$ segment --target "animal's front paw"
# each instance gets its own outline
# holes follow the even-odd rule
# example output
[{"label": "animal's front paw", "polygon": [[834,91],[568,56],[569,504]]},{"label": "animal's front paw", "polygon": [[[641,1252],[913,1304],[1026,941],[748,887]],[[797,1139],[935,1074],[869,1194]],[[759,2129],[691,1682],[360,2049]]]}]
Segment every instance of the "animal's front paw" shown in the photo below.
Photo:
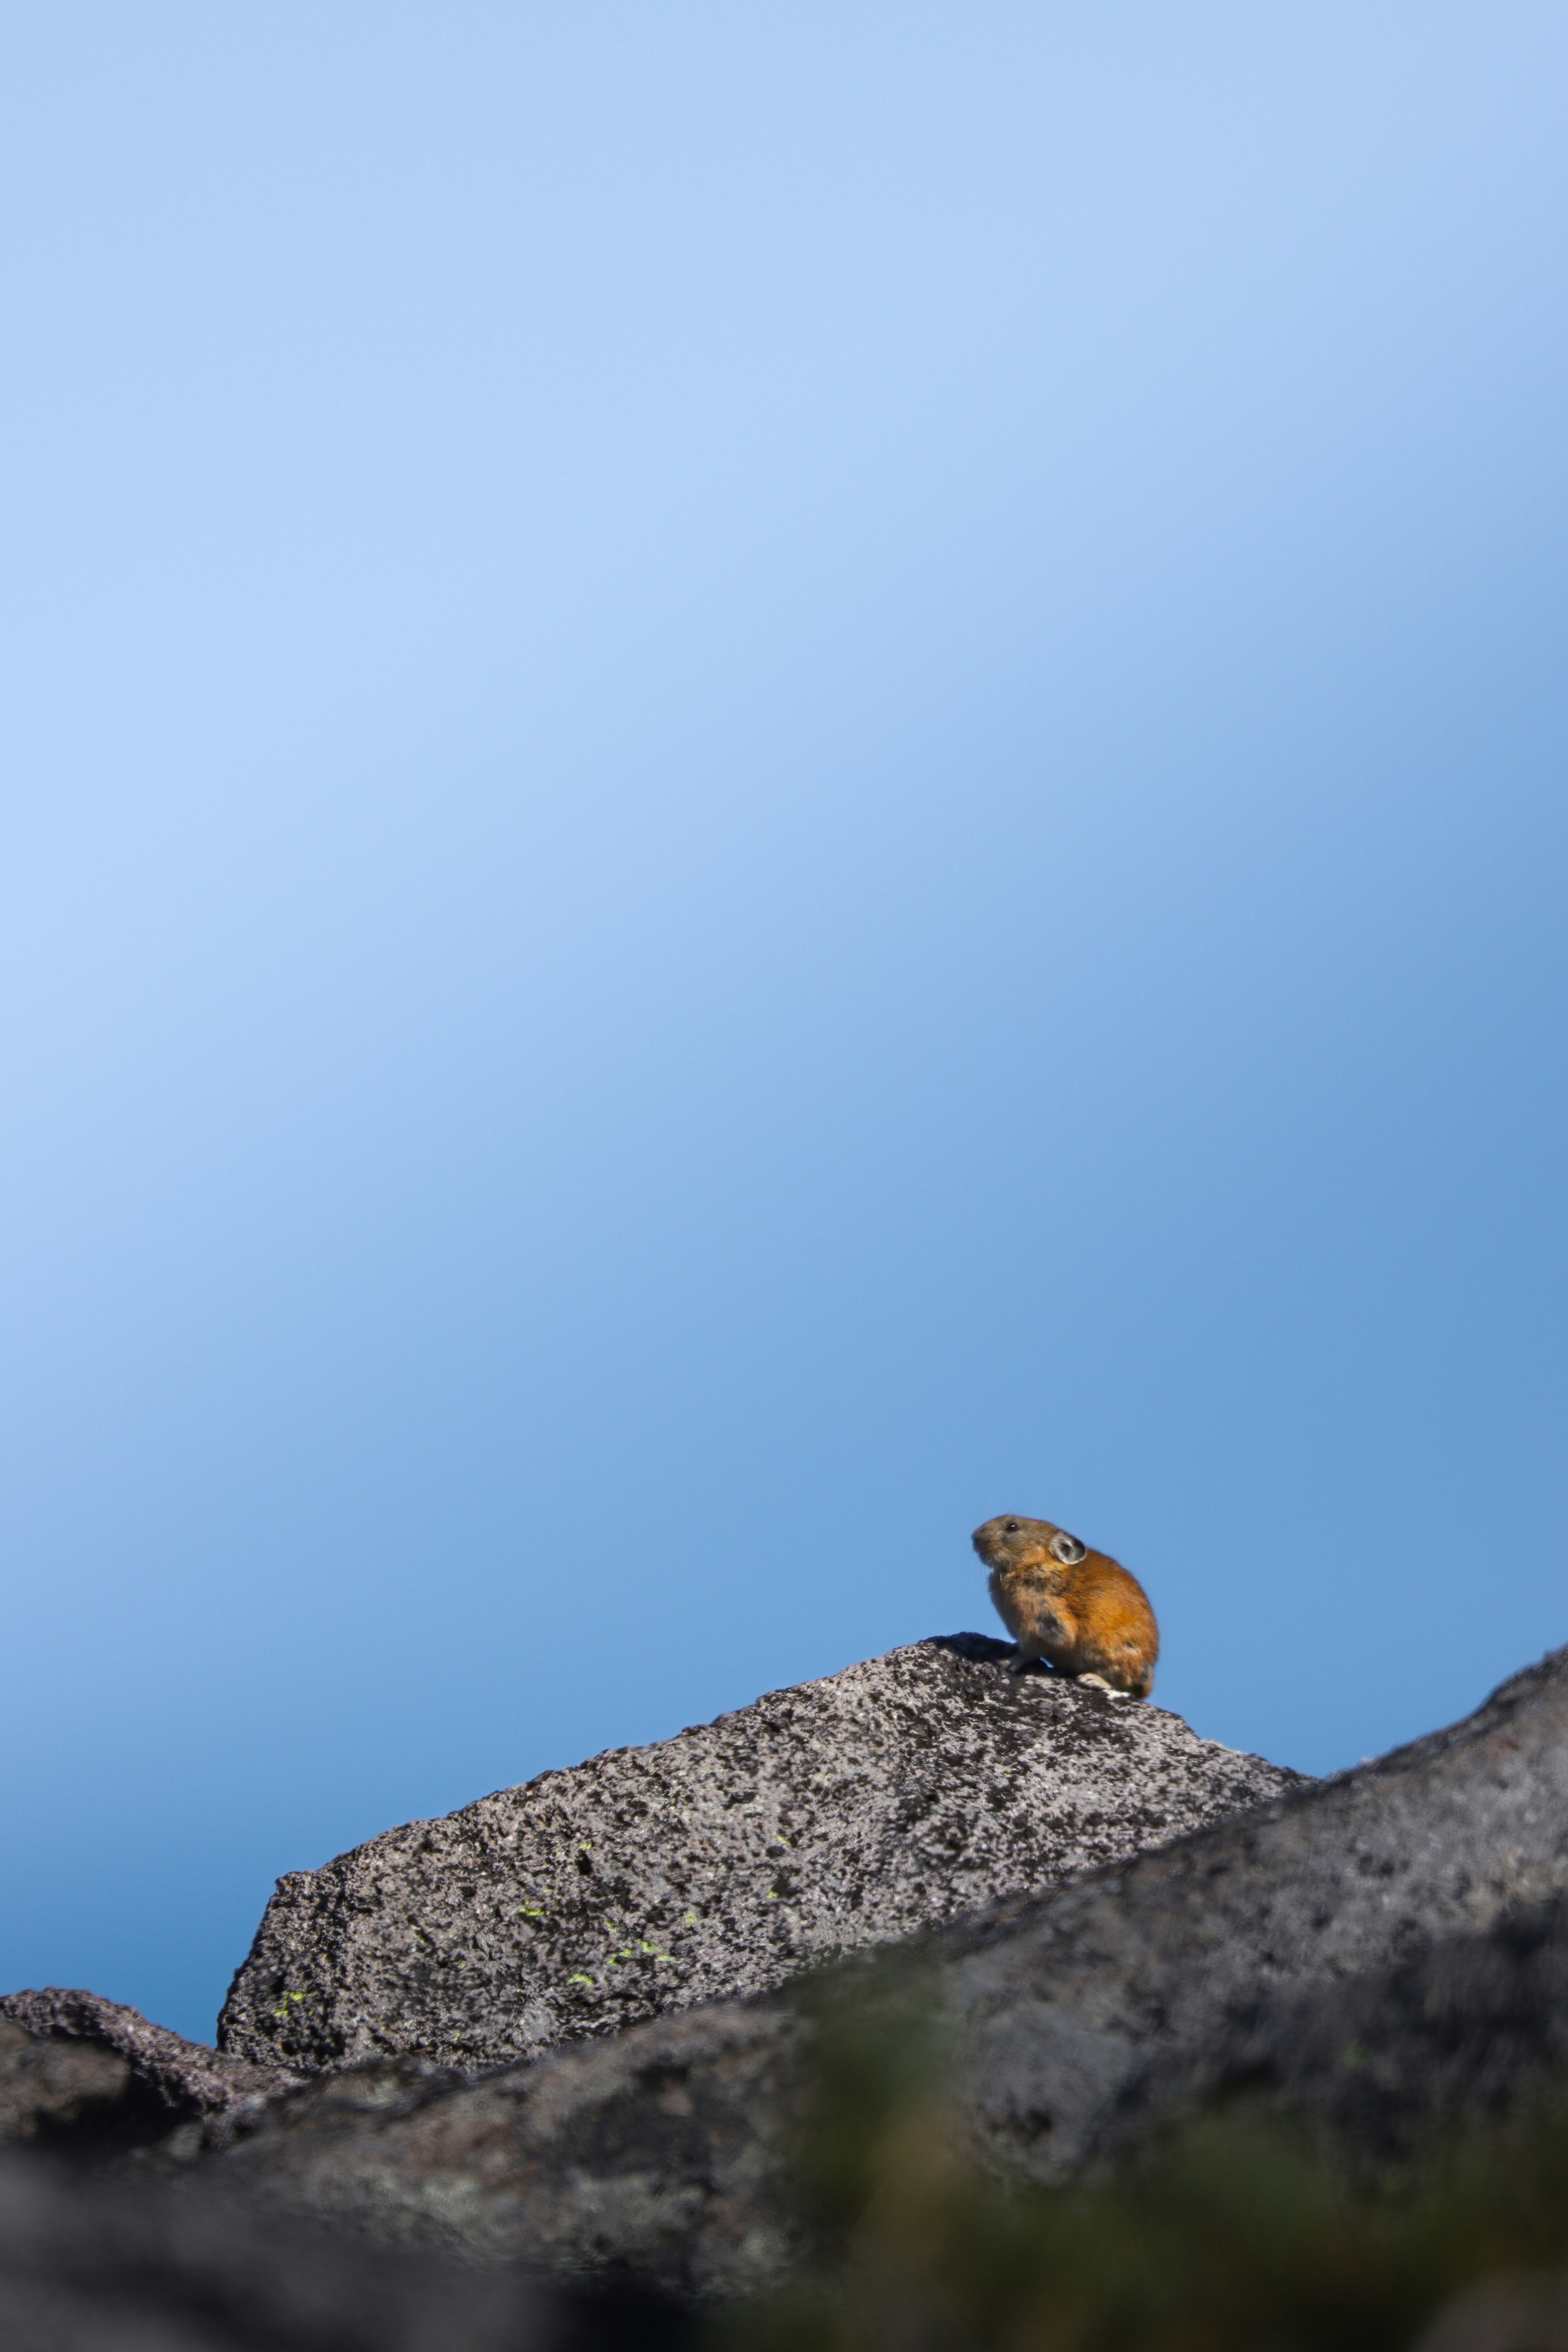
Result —
[{"label": "animal's front paw", "polygon": [[1109,1682],[1104,1676],[1093,1672],[1085,1672],[1076,1678],[1080,1686],[1089,1686],[1100,1689],[1115,1698],[1127,1698],[1131,1694]]}]

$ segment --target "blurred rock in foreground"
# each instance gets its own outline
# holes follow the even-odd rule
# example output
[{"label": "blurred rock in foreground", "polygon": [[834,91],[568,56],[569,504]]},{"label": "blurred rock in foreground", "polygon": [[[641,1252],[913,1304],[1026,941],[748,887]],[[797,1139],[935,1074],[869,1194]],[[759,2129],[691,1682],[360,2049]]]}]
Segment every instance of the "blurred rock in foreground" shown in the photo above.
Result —
[{"label": "blurred rock in foreground", "polygon": [[635,2289],[576,2295],[514,2273],[393,2252],[298,2221],[269,2220],[224,2194],[75,2175],[38,2157],[0,2159],[0,2342],[11,2352],[676,2352],[697,2339],[686,2316]]}]

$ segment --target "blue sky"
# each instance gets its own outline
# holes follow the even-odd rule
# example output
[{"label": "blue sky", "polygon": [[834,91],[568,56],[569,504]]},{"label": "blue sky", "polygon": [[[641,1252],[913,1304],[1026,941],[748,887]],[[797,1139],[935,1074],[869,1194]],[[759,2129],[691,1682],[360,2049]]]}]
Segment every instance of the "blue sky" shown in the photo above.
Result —
[{"label": "blue sky", "polygon": [[0,1983],[83,1983],[205,2038],[274,1880],[391,1825],[990,1612],[967,1530],[1004,1509],[1058,1518],[1144,1577],[1165,1633],[1157,1696],[1211,1737],[1324,1771],[1437,1725],[1568,1633],[1563,1558],[1566,18],[1549,5],[50,5],[0,26],[0,1266],[5,1323]]}]

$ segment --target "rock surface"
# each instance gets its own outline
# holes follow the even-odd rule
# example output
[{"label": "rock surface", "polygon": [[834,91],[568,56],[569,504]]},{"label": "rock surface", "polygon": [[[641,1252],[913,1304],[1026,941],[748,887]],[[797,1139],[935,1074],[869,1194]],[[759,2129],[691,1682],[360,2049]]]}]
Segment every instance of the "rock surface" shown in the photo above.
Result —
[{"label": "rock surface", "polygon": [[300,2079],[289,2072],[229,2057],[153,2024],[133,2009],[80,1990],[47,1988],[0,1996],[0,2073],[9,2088],[0,2094],[0,2138],[68,2138],[76,2145],[132,2146],[156,2140],[174,2128],[274,2096]]},{"label": "rock surface", "polygon": [[475,1802],[454,1815],[391,1831],[323,1867],[282,1878],[219,2021],[220,2048],[259,2063],[312,2071],[380,2055],[414,2053],[473,2069],[616,2030],[676,2009],[764,1990],[837,1954],[931,1927],[1005,1895],[1046,1888],[1301,1785],[1300,1776],[1198,1738],[1177,1717],[1089,1691],[1041,1669],[1016,1678],[1005,1670],[1011,1646],[973,1634],[923,1642],[755,1704],[651,1747],[615,1751]]},{"label": "rock surface", "polygon": [[0,2141],[59,2143],[89,2136],[121,2111],[130,2084],[130,2067],[124,2059],[84,2042],[53,2041],[33,2035],[9,2019],[0,2018]]},{"label": "rock surface", "polygon": [[[1046,1895],[1009,1901],[926,1940],[931,1992],[953,2022],[956,2105],[983,2153],[1006,2168],[1058,2178],[1116,2152],[1190,2100],[1245,2075],[1337,2120],[1400,2108],[1405,2129],[1432,2107],[1532,2088],[1563,2042],[1563,1895],[1568,1892],[1568,1652],[1506,1684],[1475,1717],[1361,1770],[1299,1791]],[[303,2091],[209,2135],[211,2169],[282,2203],[300,2202],[395,2237],[434,2239],[489,2255],[505,2250],[580,2272],[625,2267],[695,2294],[732,2292],[773,2277],[798,2242],[787,2183],[790,2144],[811,2074],[811,2000],[789,1989],[750,2003],[690,2011],[472,2083],[384,2063]],[[1365,2083],[1347,2084],[1345,2054],[1382,2045]],[[874,2000],[882,1961],[862,1969]]]},{"label": "rock surface", "polygon": [[519,2259],[563,2277],[637,2277],[682,2298],[742,2294],[785,2271],[806,2241],[789,2187],[794,2133],[810,2078],[810,2025],[786,2000],[694,2010],[469,2079],[414,2058],[376,2061],[320,2079],[264,2110],[237,2113],[153,2155],[158,2168],[182,2165],[245,2196],[254,2209],[315,2213],[394,2243],[489,2262]]},{"label": "rock surface", "polygon": [[[1432,2118],[1509,2102],[1568,2069],[1568,1651],[1511,1680],[1468,1721],[1326,1784],[1302,1784],[1197,1741],[1173,1719],[1042,1675],[1005,1680],[1001,1645],[973,1641],[907,1651],[656,1748],[607,1759],[376,1843],[295,1887],[283,1919],[303,1924],[325,1988],[339,1950],[366,2000],[380,1921],[396,1959],[384,1980],[415,2021],[436,2016],[457,1971],[407,1958],[414,1893],[439,1895],[454,1948],[474,1954],[473,2032],[505,1990],[506,1900],[547,1862],[583,1934],[605,1931],[605,1900],[686,1899],[705,1928],[682,1977],[599,1983],[600,2003],[560,2027],[583,2038],[476,2076],[412,2049],[297,2084],[190,2047],[74,1995],[110,2058],[135,2045],[176,2084],[201,2076],[204,2103],[136,2165],[287,2226],[290,2211],[329,2218],[405,2248],[658,2282],[680,2295],[730,2295],[774,2280],[807,2243],[791,2184],[795,2151],[821,2054],[824,1986],[850,1986],[855,2033],[897,2013],[914,1973],[945,2046],[952,2110],[985,2160],[1040,2179],[1069,2177],[1117,2156],[1187,2105],[1242,2086],[1303,2111],[1374,2155],[1405,2148]],[[1073,1881],[942,1918],[1011,1871],[1056,1874],[1105,1838],[1123,1855]],[[1127,1851],[1171,1828],[1180,1803],[1204,1804],[1255,1803],[1165,1844]],[[784,1982],[859,1937],[881,1944],[825,1977]],[[798,1878],[782,1892],[771,1839],[783,1829]],[[275,2000],[275,2049],[310,2005]],[[698,2004],[711,1983],[758,1987],[746,2000]],[[354,2011],[321,2005],[345,2040]],[[69,2012],[35,2012],[58,2037]]]},{"label": "rock surface", "polygon": [[1568,1897],[1510,1907],[1481,1932],[1441,1937],[1391,1968],[1315,1982],[1303,1991],[1265,1994],[1229,2011],[1225,2031],[1149,2069],[1118,2116],[1119,2137],[1135,2137],[1144,2114],[1245,2092],[1330,2129],[1344,2153],[1376,2163],[1407,2156],[1436,2127],[1506,2109],[1525,2091],[1568,2084]]},{"label": "rock surface", "polygon": [[679,2352],[697,2337],[686,2317],[631,2291],[602,2299],[570,2295],[514,2273],[450,2265],[331,2235],[305,2224],[260,2215],[232,2197],[72,2176],[37,2157],[0,2160],[0,2342],[17,2352]]},{"label": "rock surface", "polygon": [[1568,1650],[1509,1681],[1473,1717],[1379,1760],[1036,1901],[1014,1901],[950,1932],[939,1965],[944,1998],[963,2022],[964,2098],[980,2146],[996,2160],[1044,2177],[1059,2176],[1115,2150],[1226,2066],[1238,2034],[1267,2003],[1316,1989],[1331,2000],[1343,1979],[1411,1962],[1440,1938],[1488,1931],[1512,1911],[1568,1891]]}]

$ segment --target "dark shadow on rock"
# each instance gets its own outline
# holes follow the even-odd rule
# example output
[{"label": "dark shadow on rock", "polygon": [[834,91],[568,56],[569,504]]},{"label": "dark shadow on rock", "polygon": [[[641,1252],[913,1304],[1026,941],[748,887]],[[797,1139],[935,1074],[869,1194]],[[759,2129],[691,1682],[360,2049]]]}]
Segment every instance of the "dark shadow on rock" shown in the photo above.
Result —
[{"label": "dark shadow on rock", "polygon": [[47,1988],[0,1996],[0,2140],[33,2140],[85,2157],[154,2144],[182,2126],[196,2125],[237,2106],[259,2105],[300,2079],[279,2069],[253,2066],[152,2024],[138,2011],[81,1990]]},{"label": "dark shadow on rock", "polygon": [[64,2169],[37,2156],[0,2159],[0,2343],[24,2352],[128,2352],[132,2346],[166,2352],[684,2352],[698,2342],[694,2317],[670,2300],[620,2284],[601,2291],[559,2288],[514,2270],[461,2265],[374,2245],[300,2220],[266,2215],[241,2198],[201,2186],[137,2185]]}]

